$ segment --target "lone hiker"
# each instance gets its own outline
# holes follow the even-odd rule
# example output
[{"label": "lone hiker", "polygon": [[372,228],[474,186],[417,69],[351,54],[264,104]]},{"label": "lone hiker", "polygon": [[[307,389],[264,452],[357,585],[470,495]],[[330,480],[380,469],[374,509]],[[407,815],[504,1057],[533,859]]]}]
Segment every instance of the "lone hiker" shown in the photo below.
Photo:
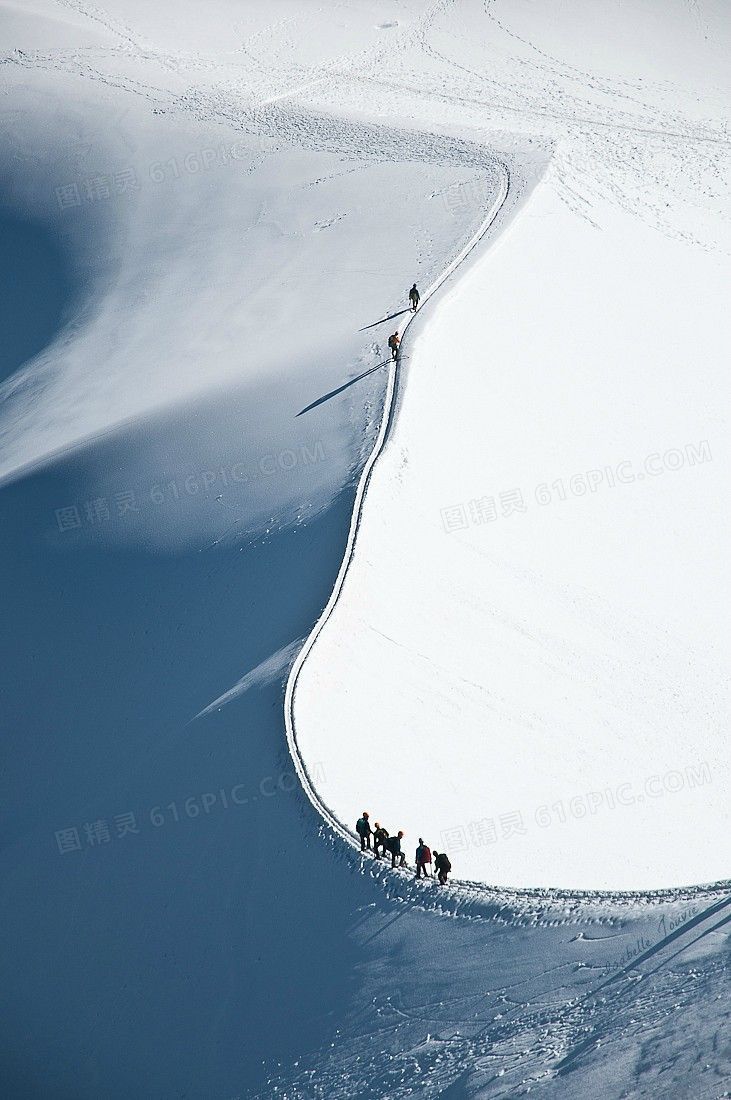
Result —
[{"label": "lone hiker", "polygon": [[356,831],[360,837],[361,843],[361,851],[371,847],[371,842],[370,840],[372,832],[369,822],[369,815],[367,811],[363,811],[362,815],[358,820],[356,824]]},{"label": "lone hiker", "polygon": [[423,870],[424,877],[431,877],[427,868],[427,864],[431,864],[432,860],[432,856],[431,851],[421,838],[419,838],[419,844],[416,850],[416,878],[420,878]]},{"label": "lone hiker", "polygon": [[414,282],[409,292],[409,298],[411,306],[412,311],[416,311],[418,307],[420,299],[420,295],[415,282]]},{"label": "lone hiker", "polygon": [[380,860],[381,856],[378,849],[381,848],[385,856],[386,850],[386,843],[389,836],[389,832],[376,821],[373,836],[373,842],[374,856]]},{"label": "lone hiker", "polygon": [[400,861],[399,866],[405,866],[405,856],[401,849],[401,840],[405,834],[400,830],[396,836],[389,836],[386,841],[386,849],[391,854],[392,862],[392,868],[396,867],[396,859],[400,856]]},{"label": "lone hiker", "polygon": [[435,849],[434,856],[435,869],[437,872],[440,885],[446,885],[447,881],[447,876],[452,868],[446,853],[438,853]]},{"label": "lone hiker", "polygon": [[388,342],[388,347],[390,348],[392,355],[392,360],[396,360],[400,342],[400,338],[398,332],[396,332],[389,337]]}]

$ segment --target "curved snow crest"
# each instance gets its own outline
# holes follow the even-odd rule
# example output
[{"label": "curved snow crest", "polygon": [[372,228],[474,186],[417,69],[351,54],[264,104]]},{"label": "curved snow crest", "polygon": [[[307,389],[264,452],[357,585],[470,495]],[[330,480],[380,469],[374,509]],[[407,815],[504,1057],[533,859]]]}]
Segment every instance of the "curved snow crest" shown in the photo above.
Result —
[{"label": "curved snow crest", "polygon": [[[601,901],[605,906],[624,908],[629,905],[666,903],[671,905],[693,899],[712,898],[731,890],[731,880],[649,890],[589,890],[539,887],[499,887],[479,882],[455,879],[437,892],[414,882],[411,873],[377,865],[368,867],[368,873],[381,881],[388,896],[415,907],[473,919],[504,919],[510,923],[536,919],[536,914],[551,913],[553,919],[570,921],[586,915],[585,906]],[[515,183],[507,164],[496,160],[493,165],[499,176],[498,192],[479,228],[455,259],[424,293],[417,314],[410,313],[398,329],[402,339],[398,360],[390,366],[382,420],[375,445],[363,469],[357,488],[345,552],[330,599],[291,667],[285,694],[285,724],[289,751],[306,795],[328,828],[331,842],[343,851],[337,841],[344,841],[348,854],[365,874],[365,861],[354,835],[337,817],[321,797],[310,776],[299,748],[294,712],[295,696],[299,675],[310,653],[338,603],[354,553],[366,495],[374,467],[389,440],[400,400],[401,359],[404,355],[411,323],[485,237],[515,189]]]},{"label": "curved snow crest", "polygon": [[478,230],[440,276],[423,293],[419,310],[409,314],[399,327],[401,343],[398,359],[390,365],[381,426],[373,449],[364,467],[357,487],[345,553],[329,600],[293,664],[287,682],[285,696],[285,721],[288,747],[305,793],[330,828],[351,847],[358,850],[354,838],[319,796],[298,747],[294,715],[294,699],[299,674],[308,655],[337,604],[354,552],[365,496],[375,463],[382,452],[389,437],[394,418],[401,359],[403,355],[409,326],[414,319],[421,314],[426,304],[443,286],[483,238],[503,207],[510,191],[511,177],[507,165],[497,160],[494,164],[499,176],[498,191]]},{"label": "curved snow crest", "polygon": [[610,924],[624,915],[640,915],[649,908],[653,913],[672,912],[691,903],[706,904],[715,910],[721,907],[724,897],[731,904],[731,881],[721,881],[693,886],[641,891],[619,891],[582,889],[509,887],[493,886],[480,881],[454,879],[442,887],[429,880],[416,880],[412,870],[390,867],[387,861],[375,860],[372,854],[363,855],[354,836],[335,819],[325,805],[316,800],[316,808],[329,819],[321,828],[322,839],[331,846],[335,858],[347,865],[350,870],[370,877],[380,885],[386,898],[415,910],[475,922],[491,922],[511,927]]}]

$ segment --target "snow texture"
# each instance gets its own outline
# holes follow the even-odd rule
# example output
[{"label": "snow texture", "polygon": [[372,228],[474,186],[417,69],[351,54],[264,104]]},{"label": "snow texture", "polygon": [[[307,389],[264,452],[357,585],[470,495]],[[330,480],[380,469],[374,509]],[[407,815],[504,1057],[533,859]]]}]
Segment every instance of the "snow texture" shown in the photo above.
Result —
[{"label": "snow texture", "polygon": [[[728,923],[728,865],[727,639],[723,633],[728,442],[728,11],[710,2],[454,0],[276,0],[0,1],[0,561],[3,575],[1,944],[2,1096],[401,1100],[406,1097],[719,1097],[730,1094]],[[409,864],[420,829],[435,849],[445,831],[455,873],[446,889],[359,854],[351,828],[363,807],[406,833]],[[527,508],[504,516],[501,495],[521,487]],[[400,363],[392,368],[385,344],[396,326],[404,333]],[[582,493],[571,479],[598,470],[605,480]],[[416,279],[424,301],[412,319],[405,296]],[[615,472],[627,460],[645,478],[625,483]],[[662,474],[642,465],[658,452]]]}]

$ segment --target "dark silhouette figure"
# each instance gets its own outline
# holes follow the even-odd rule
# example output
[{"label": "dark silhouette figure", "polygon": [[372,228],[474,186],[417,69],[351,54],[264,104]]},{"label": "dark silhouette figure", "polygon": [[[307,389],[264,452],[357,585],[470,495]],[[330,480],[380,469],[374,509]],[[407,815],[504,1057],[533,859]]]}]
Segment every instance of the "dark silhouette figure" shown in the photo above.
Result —
[{"label": "dark silhouette figure", "polygon": [[431,851],[421,838],[419,838],[419,844],[416,850],[416,878],[420,878],[423,871],[424,877],[430,877],[430,873],[427,867],[432,861],[432,856]]},{"label": "dark silhouette figure", "polygon": [[441,885],[446,885],[447,881],[447,876],[452,868],[446,853],[438,853],[435,849],[434,856],[434,861],[435,869],[438,874],[438,880]]},{"label": "dark silhouette figure", "polygon": [[416,311],[418,307],[420,299],[420,295],[415,283],[414,283],[411,288],[409,292],[409,299],[412,311]]},{"label": "dark silhouette figure", "polygon": [[389,836],[386,841],[386,849],[391,854],[392,862],[392,868],[396,867],[396,858],[400,857],[399,866],[405,866],[406,863],[405,856],[401,848],[401,841],[404,835],[403,831],[399,831],[396,836]]},{"label": "dark silhouette figure", "polygon": [[356,831],[360,837],[361,843],[361,851],[371,847],[371,839],[372,831],[369,822],[369,815],[367,811],[363,811],[362,815],[358,820],[356,824]]},{"label": "dark silhouette figure", "polygon": [[389,835],[388,831],[376,821],[373,836],[373,848],[375,858],[381,859],[379,851],[380,848],[385,856],[386,850],[386,845]]}]

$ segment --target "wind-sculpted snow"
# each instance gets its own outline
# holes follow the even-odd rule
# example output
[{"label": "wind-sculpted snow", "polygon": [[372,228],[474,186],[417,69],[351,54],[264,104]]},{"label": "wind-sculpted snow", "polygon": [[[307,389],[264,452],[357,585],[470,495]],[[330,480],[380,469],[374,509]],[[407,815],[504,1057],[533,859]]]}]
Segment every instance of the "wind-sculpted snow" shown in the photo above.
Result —
[{"label": "wind-sculpted snow", "polygon": [[280,649],[249,671],[233,686],[199,712],[194,718],[200,718],[212,713],[236,699],[248,690],[267,686],[278,678],[282,678],[289,669],[294,659],[302,646],[302,639],[296,639]]},{"label": "wind-sculpted snow", "polygon": [[[570,217],[614,240],[618,216],[689,250],[685,307],[699,329],[691,369],[708,387],[707,419],[727,434],[715,396],[716,306],[727,243],[727,20],[710,6],[548,5],[409,0],[247,2],[37,0],[31,5],[0,3],[2,211],[20,227],[39,226],[69,280],[44,331],[21,332],[29,358],[11,363],[0,391],[3,606],[3,1047],[0,1088],[9,1097],[367,1098],[556,1096],[719,1097],[730,1090],[726,964],[728,895],[722,885],[630,894],[490,887],[452,850],[455,880],[443,889],[360,856],[348,828],[366,799],[373,816],[392,774],[402,805],[441,760],[400,722],[379,729],[408,739],[409,769],[395,771],[389,750],[344,717],[322,731],[345,745],[357,789],[351,800],[329,752],[300,756],[282,679],[337,588],[344,556],[362,554],[361,526],[380,471],[403,485],[427,453],[456,454],[479,434],[489,457],[515,453],[535,432],[530,410],[552,408],[539,382],[557,296],[568,287],[557,261],[572,243],[559,232],[533,265],[546,299],[530,308],[526,272],[473,281],[510,260],[517,234]],[[460,330],[439,328],[469,285],[473,362],[496,378],[515,376],[518,346],[528,341],[539,365],[507,444],[504,392],[458,409]],[[702,655],[717,557],[709,536],[690,646],[669,646],[681,676]],[[397,384],[384,349],[388,333],[404,323],[408,285],[430,286],[455,271],[407,330]],[[614,657],[638,635],[649,652],[661,635],[635,614],[609,623]],[[663,379],[649,336],[635,374],[647,380],[637,414],[648,419]],[[424,452],[402,450],[399,433],[433,404],[442,414]],[[651,674],[638,687],[621,678],[616,695],[651,715],[661,678]],[[351,661],[327,695],[340,702],[368,682],[369,666]],[[461,728],[472,729],[478,676],[457,678]],[[443,682],[443,662],[424,663],[423,684],[401,690],[407,704]],[[678,728],[714,677],[710,662],[694,690],[678,694]],[[454,270],[509,180],[508,194],[484,238]],[[625,270],[640,268],[648,237],[623,239]],[[575,605],[596,628],[602,608],[587,591]],[[410,651],[391,633],[389,663],[406,670]],[[390,538],[406,546],[413,518],[403,509]],[[549,211],[531,202],[544,184],[558,200]],[[716,443],[700,474],[723,467],[724,451]],[[607,294],[607,337],[624,324]],[[428,642],[429,602],[411,608]],[[384,690],[366,701],[375,728]],[[424,555],[408,563],[414,578],[428,575]],[[502,318],[515,342],[495,346]],[[603,683],[625,666],[597,664]],[[696,827],[684,844],[712,846]],[[430,796],[427,830],[444,803]],[[367,790],[368,767],[375,758],[379,784]],[[455,696],[439,701],[446,724]]]}]

